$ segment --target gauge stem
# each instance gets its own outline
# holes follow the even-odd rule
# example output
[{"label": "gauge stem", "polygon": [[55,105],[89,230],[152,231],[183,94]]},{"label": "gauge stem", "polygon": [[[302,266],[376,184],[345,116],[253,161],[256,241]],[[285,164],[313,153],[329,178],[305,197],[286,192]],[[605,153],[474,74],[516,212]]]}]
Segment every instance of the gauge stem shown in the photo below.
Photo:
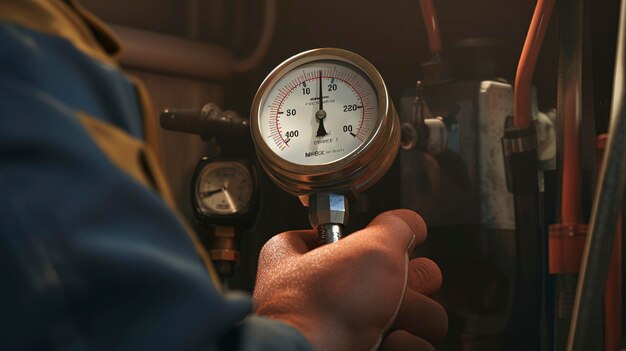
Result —
[{"label": "gauge stem", "polygon": [[338,241],[342,238],[343,234],[344,226],[337,224],[328,223],[330,224],[322,224],[317,227],[318,236],[320,245],[330,244]]},{"label": "gauge stem", "polygon": [[318,231],[319,240],[321,245],[332,243],[338,241],[343,235],[343,231],[348,221],[349,214],[348,201],[346,195],[326,191],[322,191],[309,195],[309,219],[312,227]]}]

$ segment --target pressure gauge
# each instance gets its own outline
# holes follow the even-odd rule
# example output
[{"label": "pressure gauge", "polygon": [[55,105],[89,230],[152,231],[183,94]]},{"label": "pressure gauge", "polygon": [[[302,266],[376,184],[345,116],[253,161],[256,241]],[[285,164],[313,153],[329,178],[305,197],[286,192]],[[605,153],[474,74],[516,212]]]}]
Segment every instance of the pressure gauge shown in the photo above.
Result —
[{"label": "pressure gauge", "polygon": [[192,200],[196,217],[207,224],[231,225],[236,226],[241,225],[249,217],[254,215],[256,195],[256,175],[252,166],[247,162],[235,160],[217,160],[205,157],[199,163],[194,173],[192,191]]},{"label": "pressure gauge", "polygon": [[[341,196],[348,194],[357,195],[371,186],[385,174],[393,162],[398,150],[400,138],[399,121],[383,80],[379,73],[367,60],[356,54],[342,49],[322,48],[301,53],[284,62],[271,72],[261,85],[254,99],[251,114],[251,126],[253,138],[261,164],[275,183],[288,192],[301,197],[305,204],[312,200],[316,209],[332,208],[340,202],[336,195]],[[310,209],[313,226],[319,211],[312,214]],[[322,202],[317,194],[325,194]],[[321,221],[334,220],[330,218]]]},{"label": "pressure gauge", "polygon": [[343,49],[324,48],[304,52],[289,59],[272,71],[259,88],[252,105],[251,118],[252,135],[262,165],[275,182],[285,190],[296,195],[305,195],[324,190],[361,192],[372,185],[384,175],[392,163],[397,153],[399,142],[399,121],[383,80],[377,70],[364,58]]}]

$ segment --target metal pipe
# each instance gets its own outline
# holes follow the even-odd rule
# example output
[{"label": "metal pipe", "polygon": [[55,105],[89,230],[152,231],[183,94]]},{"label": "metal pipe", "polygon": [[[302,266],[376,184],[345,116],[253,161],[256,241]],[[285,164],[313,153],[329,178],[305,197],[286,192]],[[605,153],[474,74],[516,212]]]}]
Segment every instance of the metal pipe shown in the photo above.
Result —
[{"label": "metal pipe", "polygon": [[515,126],[519,128],[528,128],[531,123],[531,89],[532,79],[536,63],[550,18],[556,0],[538,0],[520,58],[515,80],[514,99],[514,110]]},{"label": "metal pipe", "polygon": [[[604,298],[604,343],[605,351],[620,351],[622,343],[622,222],[619,216],[616,234],[611,261],[608,274],[606,288]],[[596,152],[599,154],[597,158],[601,160],[606,146],[607,134],[600,134],[596,140]],[[597,166],[599,172],[601,165]]]},{"label": "metal pipe", "polygon": [[320,245],[328,244],[336,242],[344,236],[344,230],[349,218],[348,198],[344,195],[331,192],[318,192],[308,196],[309,217],[312,227],[317,230]]},{"label": "metal pipe", "polygon": [[269,50],[274,31],[276,19],[276,0],[265,0],[264,21],[261,33],[257,46],[253,52],[249,57],[242,59],[238,59],[233,62],[232,67],[233,71],[237,73],[242,73],[250,71],[258,66]]},{"label": "metal pipe", "polygon": [[225,81],[231,76],[233,60],[230,50],[211,44],[186,39],[170,35],[163,34],[117,25],[110,26],[122,42],[122,48],[119,58],[121,64],[128,68],[200,79],[204,79],[216,81]]},{"label": "metal pipe", "polygon": [[581,199],[580,138],[580,130],[582,106],[581,98],[582,84],[582,48],[583,42],[582,31],[583,27],[582,18],[582,0],[575,0],[560,3],[559,29],[560,33],[559,40],[559,60],[558,77],[557,118],[561,132],[562,148],[562,180],[561,203],[561,223],[566,224],[582,223]]},{"label": "metal pipe", "polygon": [[586,243],[580,277],[577,288],[572,321],[568,341],[568,350],[591,350],[597,348],[590,336],[595,326],[593,325],[602,311],[602,300],[617,227],[617,223],[626,182],[626,114],[626,101],[624,101],[624,83],[626,64],[625,50],[626,32],[626,0],[622,0],[621,5],[613,90],[613,102],[611,110],[611,122],[606,152],[598,181],[598,185],[591,218],[590,229]]},{"label": "metal pipe", "polygon": [[317,226],[317,229],[319,240],[320,245],[328,244],[336,242],[340,240],[343,236],[344,226],[339,224],[334,224],[330,223],[328,224],[321,224]]},{"label": "metal pipe", "polygon": [[[580,129],[582,109],[582,72],[583,22],[583,0],[559,2],[559,55],[557,93],[558,147],[558,172],[562,179],[560,207],[560,220],[549,226],[549,273],[553,275],[555,280],[555,287],[554,336],[553,346],[555,351],[565,350],[566,346],[577,282],[588,226],[583,223],[581,205],[581,166]],[[599,338],[602,331],[598,328],[594,333]],[[602,325],[599,321],[595,325]]]},{"label": "metal pipe", "polygon": [[534,128],[522,129],[507,127],[502,141],[507,175],[507,184],[514,197],[516,241],[516,264],[514,280],[514,288],[510,318],[506,333],[506,350],[540,350],[541,340],[542,297],[545,269],[544,270],[545,243],[540,216],[540,199],[537,178],[538,171],[537,162],[537,138]]},{"label": "metal pipe", "polygon": [[152,32],[120,25],[109,25],[122,42],[122,50],[119,57],[120,63],[125,67],[198,79],[205,79],[217,81],[224,81],[230,78],[232,73],[242,73],[250,71],[258,66],[269,50],[274,31],[276,19],[276,0],[265,0],[265,16],[262,30],[257,46],[251,55],[247,58],[234,60],[231,50],[219,46],[169,35]]},{"label": "metal pipe", "polygon": [[[545,250],[544,235],[540,225],[539,211],[540,201],[538,192],[527,192],[529,193],[514,194],[514,200],[516,220],[516,258],[515,281],[509,327],[506,333],[507,341],[506,350],[539,350],[541,344],[542,294],[544,282],[544,260]],[[525,164],[530,166],[530,162]]]},{"label": "metal pipe", "polygon": [[182,109],[170,108],[163,110],[160,114],[160,124],[163,129],[168,130],[200,135],[205,141],[213,138],[222,139],[223,141],[235,139],[242,142],[246,139],[249,139],[249,123],[247,119],[240,116],[232,110],[222,111],[220,107],[214,103],[208,103],[200,109]]},{"label": "metal pipe", "polygon": [[442,49],[440,30],[438,20],[433,2],[433,0],[420,0],[420,4],[423,18],[426,29],[429,45],[430,53],[437,58]]}]

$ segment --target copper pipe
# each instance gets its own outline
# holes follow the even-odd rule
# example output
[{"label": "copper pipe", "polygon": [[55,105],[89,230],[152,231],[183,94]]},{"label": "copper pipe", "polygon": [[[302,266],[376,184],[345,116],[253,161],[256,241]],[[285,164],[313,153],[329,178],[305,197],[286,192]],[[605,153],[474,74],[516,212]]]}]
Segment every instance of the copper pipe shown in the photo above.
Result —
[{"label": "copper pipe", "polygon": [[442,48],[440,30],[435,8],[432,0],[420,0],[420,5],[424,22],[425,24],[428,39],[430,52],[436,56],[441,52]]},{"label": "copper pipe", "polygon": [[514,125],[519,128],[526,128],[530,127],[531,117],[531,87],[532,79],[537,60],[549,21],[556,0],[538,0],[531,22],[519,62],[515,81],[514,98]]}]

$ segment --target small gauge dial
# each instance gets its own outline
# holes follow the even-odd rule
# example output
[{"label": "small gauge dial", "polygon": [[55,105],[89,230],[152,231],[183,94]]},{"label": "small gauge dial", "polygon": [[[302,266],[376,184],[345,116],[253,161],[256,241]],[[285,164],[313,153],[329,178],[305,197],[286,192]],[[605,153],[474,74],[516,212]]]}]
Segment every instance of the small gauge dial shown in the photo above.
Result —
[{"label": "small gauge dial", "polygon": [[355,67],[339,61],[318,61],[301,65],[282,76],[269,91],[259,114],[259,125],[264,141],[277,156],[295,164],[304,165],[317,165],[335,162],[351,154],[365,142],[377,126],[378,99],[370,79],[361,71]]},{"label": "small gauge dial", "polygon": [[232,215],[244,212],[248,209],[252,196],[254,186],[252,176],[246,166],[240,162],[230,161],[217,161],[205,164],[196,181],[195,190],[196,190],[195,197],[198,209],[204,214],[213,215]]}]

